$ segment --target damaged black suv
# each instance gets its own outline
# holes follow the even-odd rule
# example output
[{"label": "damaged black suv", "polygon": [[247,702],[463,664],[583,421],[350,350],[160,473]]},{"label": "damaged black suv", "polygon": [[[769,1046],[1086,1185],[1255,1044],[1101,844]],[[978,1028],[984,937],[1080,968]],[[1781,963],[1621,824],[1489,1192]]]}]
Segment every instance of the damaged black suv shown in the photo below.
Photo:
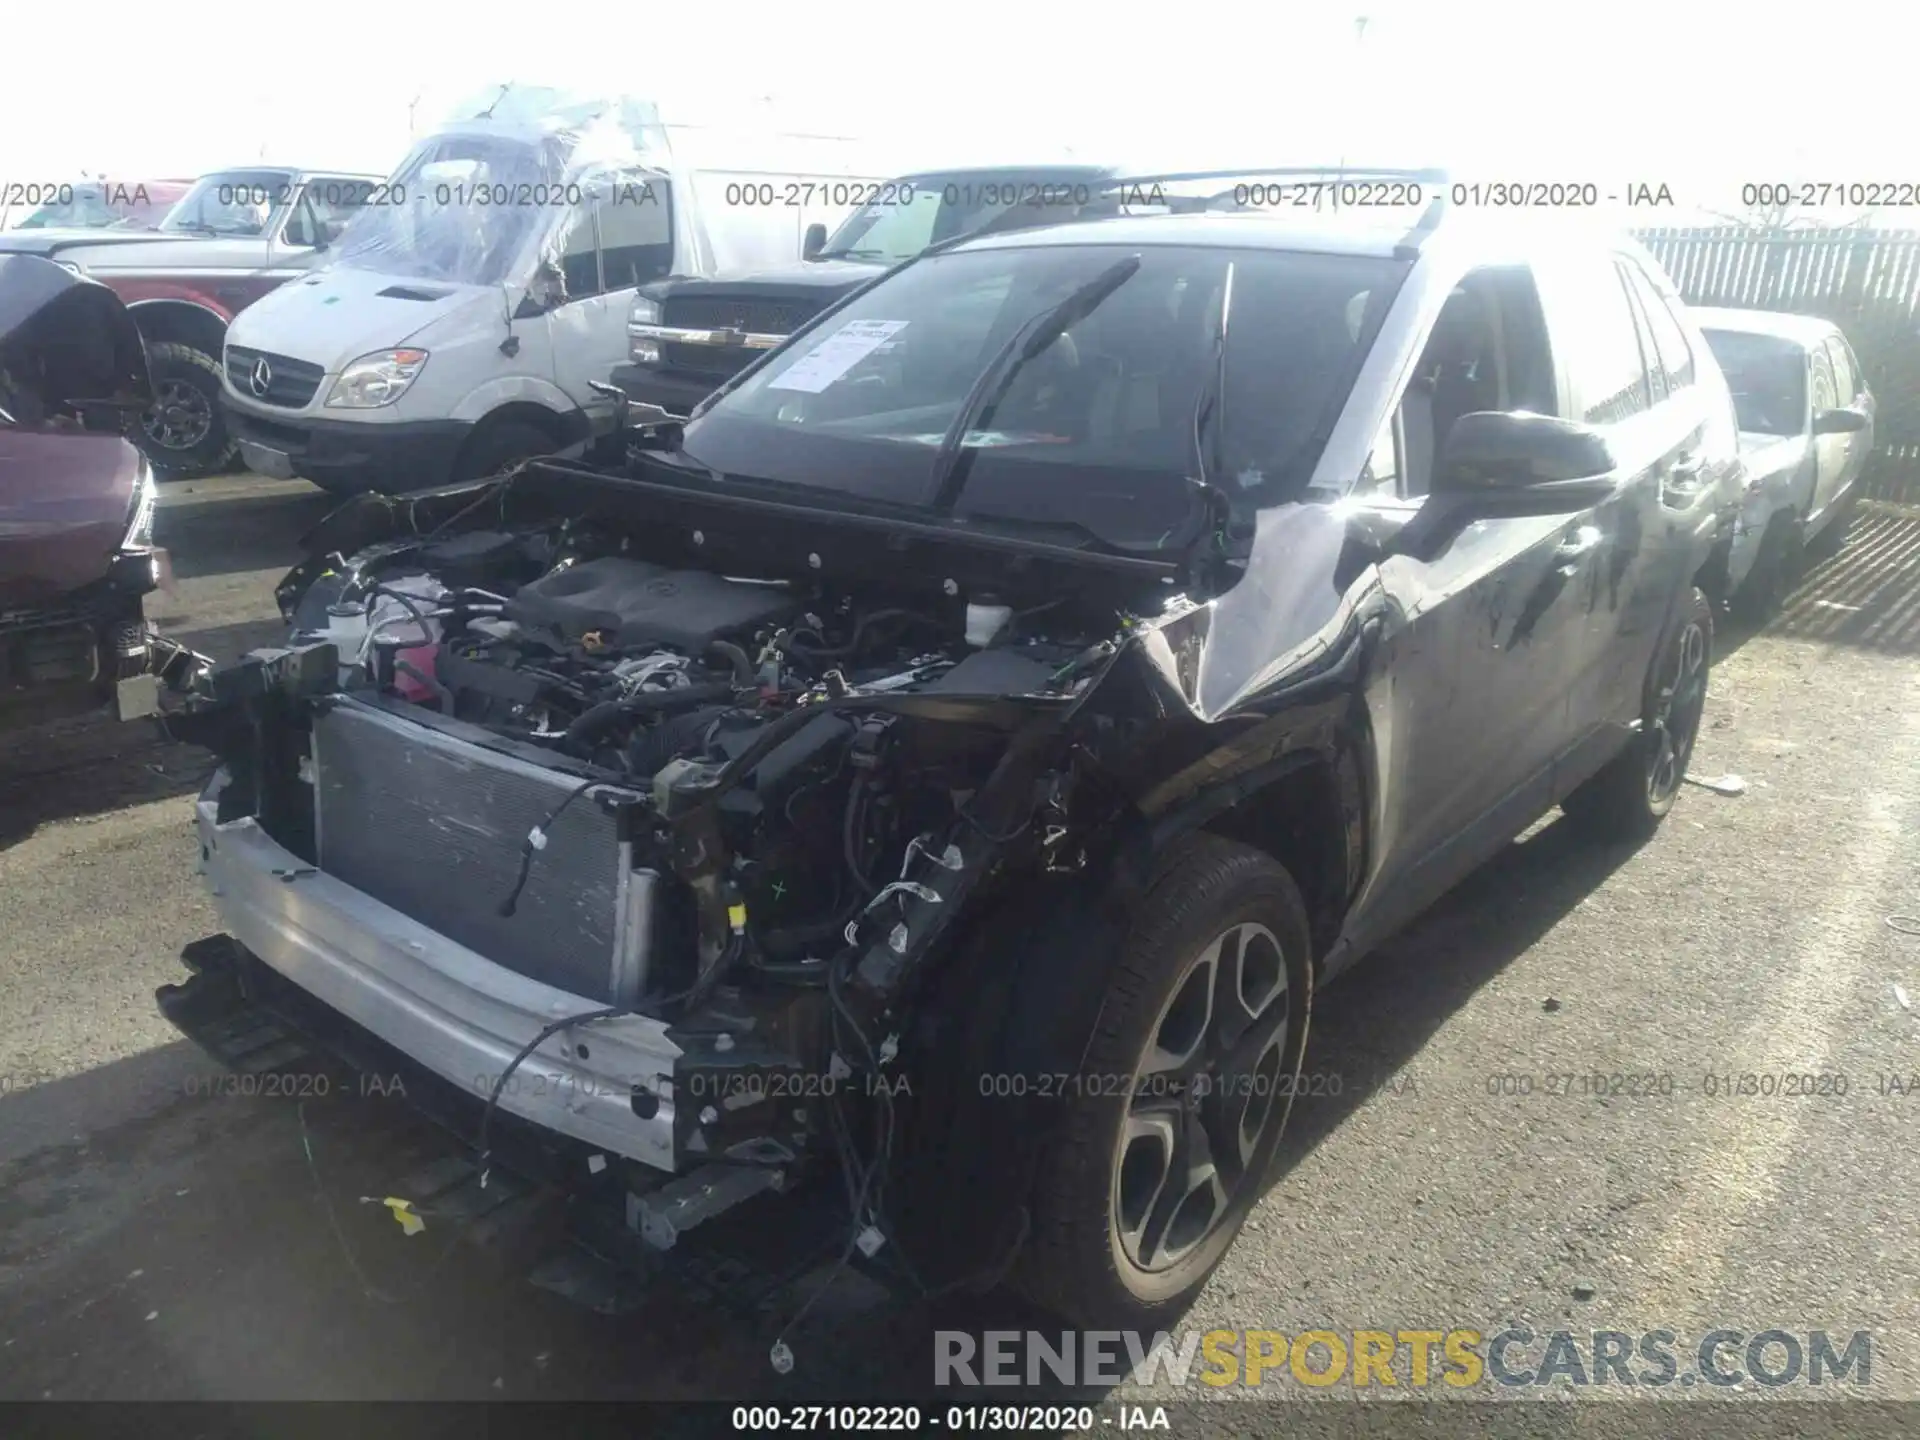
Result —
[{"label": "damaged black suv", "polygon": [[372,1039],[464,1092],[456,1119],[488,1165],[507,1131],[536,1137],[655,1249],[731,1207],[776,1234],[812,1195],[828,1195],[843,1249],[926,1288],[1004,1279],[1083,1325],[1161,1324],[1198,1291],[1260,1196],[1303,1063],[1312,993],[1556,804],[1599,835],[1646,837],[1674,802],[1702,714],[1712,636],[1706,582],[1739,478],[1725,385],[1664,275],[1633,245],[1472,229],[1448,219],[1246,213],[1209,184],[1190,205],[966,242],[919,258],[845,300],[744,373],[678,433],[639,439],[621,463],[530,462],[505,477],[401,498],[360,497],[327,520],[281,591],[294,639],[215,675],[188,728],[224,762],[198,805],[204,864],[231,941],[193,952],[202,974],[161,999],[193,1034],[250,1005],[345,1042]]}]

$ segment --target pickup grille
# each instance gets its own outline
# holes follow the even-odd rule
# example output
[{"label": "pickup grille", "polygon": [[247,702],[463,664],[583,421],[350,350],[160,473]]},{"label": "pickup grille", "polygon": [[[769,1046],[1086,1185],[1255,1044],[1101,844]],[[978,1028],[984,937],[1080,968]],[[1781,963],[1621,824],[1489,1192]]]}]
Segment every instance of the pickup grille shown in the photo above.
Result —
[{"label": "pickup grille", "polygon": [[[229,345],[225,352],[225,368],[228,381],[238,393],[271,405],[297,409],[310,403],[325,373],[323,366],[277,354]],[[267,364],[271,377],[263,394],[254,388],[255,367],[263,361]]]},{"label": "pickup grille", "polygon": [[663,301],[661,323],[668,326],[699,329],[733,329],[757,333],[788,334],[814,315],[820,307],[814,303],[774,299],[738,298],[704,295],[672,296]]},{"label": "pickup grille", "polygon": [[574,777],[522,762],[356,702],[341,702],[314,718],[313,730],[318,868],[505,968],[604,1004],[612,997],[619,857],[616,821],[587,797],[578,798],[547,828],[548,844],[536,852],[514,916],[502,917],[497,908],[514,887],[527,834],[579,783]]},{"label": "pickup grille", "polygon": [[[752,333],[787,335],[816,314],[821,306],[812,302],[699,295],[668,297],[662,304],[661,325],[692,329],[729,329]],[[662,361],[664,368],[724,380],[730,378],[763,352],[741,347],[667,343],[662,346]]]}]

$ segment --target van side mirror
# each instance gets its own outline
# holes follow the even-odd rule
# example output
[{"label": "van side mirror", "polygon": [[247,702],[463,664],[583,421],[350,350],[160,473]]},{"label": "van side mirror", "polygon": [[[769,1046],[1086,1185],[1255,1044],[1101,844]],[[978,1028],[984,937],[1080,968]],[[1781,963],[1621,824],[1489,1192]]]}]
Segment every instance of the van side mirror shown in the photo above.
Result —
[{"label": "van side mirror", "polygon": [[1595,429],[1556,417],[1520,412],[1471,412],[1456,419],[1443,440],[1431,492],[1452,497],[1490,513],[1560,513],[1583,509],[1613,493],[1615,461],[1606,438]]},{"label": "van side mirror", "polygon": [[803,259],[809,261],[816,259],[826,246],[827,232],[824,223],[816,222],[807,227],[803,239]]},{"label": "van side mirror", "polygon": [[1814,416],[1811,431],[1816,435],[1855,433],[1863,432],[1869,426],[1868,416],[1862,411],[1849,406],[1821,411]]}]

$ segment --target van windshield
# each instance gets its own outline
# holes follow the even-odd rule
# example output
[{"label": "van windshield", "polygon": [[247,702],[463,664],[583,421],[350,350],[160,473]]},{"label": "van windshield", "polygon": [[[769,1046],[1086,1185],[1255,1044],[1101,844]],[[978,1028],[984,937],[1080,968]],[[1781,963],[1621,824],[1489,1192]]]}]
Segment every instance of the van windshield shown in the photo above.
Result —
[{"label": "van windshield", "polygon": [[492,136],[450,135],[423,144],[389,183],[387,203],[363,205],[340,237],[333,263],[399,277],[480,285],[502,284],[544,218],[565,207],[565,146],[557,141],[544,145]]}]

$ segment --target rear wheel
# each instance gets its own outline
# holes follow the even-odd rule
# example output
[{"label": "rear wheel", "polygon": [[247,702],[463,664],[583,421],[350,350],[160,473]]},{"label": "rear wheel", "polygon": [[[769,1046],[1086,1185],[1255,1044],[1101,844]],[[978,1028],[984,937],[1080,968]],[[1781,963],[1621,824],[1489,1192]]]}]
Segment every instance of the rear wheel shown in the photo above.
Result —
[{"label": "rear wheel", "polygon": [[1179,1313],[1215,1270],[1258,1200],[1288,1115],[1304,1050],[1312,983],[1309,926],[1300,893],[1286,870],[1260,850],[1201,834],[1184,843],[1153,883],[1114,968],[1100,1023],[1069,1100],[1064,1134],[1042,1162],[1034,1199],[1035,1227],[1015,1281],[1031,1298],[1085,1327],[1150,1327]]},{"label": "rear wheel", "polygon": [[1679,624],[1664,645],[1650,681],[1640,731],[1618,756],[1564,799],[1561,807],[1570,820],[1602,839],[1633,841],[1649,837],[1672,807],[1684,780],[1704,711],[1712,648],[1712,604],[1696,587]]},{"label": "rear wheel", "polygon": [[230,435],[221,406],[221,371],[218,359],[188,345],[174,342],[154,342],[146,347],[149,374],[156,399],[140,419],[139,446],[156,472],[166,477],[183,478],[218,470],[232,459],[238,446]]},{"label": "rear wheel", "polygon": [[504,420],[483,425],[466,444],[454,467],[453,480],[460,481],[491,477],[525,459],[551,453],[559,447],[545,431],[529,423],[516,420]]}]

